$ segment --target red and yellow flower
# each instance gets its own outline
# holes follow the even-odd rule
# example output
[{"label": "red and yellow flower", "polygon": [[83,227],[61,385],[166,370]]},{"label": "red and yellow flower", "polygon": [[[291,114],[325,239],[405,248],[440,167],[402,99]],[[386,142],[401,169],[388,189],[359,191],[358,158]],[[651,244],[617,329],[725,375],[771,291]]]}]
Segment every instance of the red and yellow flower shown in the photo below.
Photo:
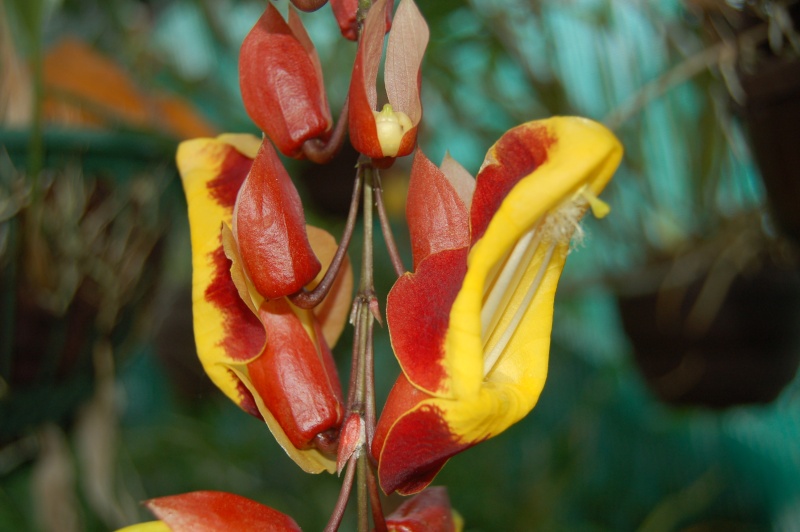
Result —
[{"label": "red and yellow flower", "polygon": [[287,297],[303,287],[312,288],[322,279],[321,264],[329,264],[337,248],[334,239],[325,231],[305,225],[300,198],[270,143],[249,135],[226,134],[216,138],[197,139],[181,143],[176,157],[188,203],[193,259],[193,306],[195,337],[199,358],[212,381],[244,410],[264,420],[285,451],[307,472],[335,471],[335,443],[344,413],[339,380],[330,349],[341,332],[348,315],[352,290],[352,271],[346,262],[327,298],[313,310],[303,310],[291,304]]},{"label": "red and yellow flower", "polygon": [[379,110],[376,84],[383,48],[387,13],[392,8],[388,0],[377,0],[370,9],[365,20],[353,70],[349,94],[349,127],[351,143],[357,151],[375,160],[378,164],[387,165],[396,157],[410,154],[416,145],[417,129],[422,116],[422,108],[420,96],[421,78],[420,74],[423,55],[429,39],[429,31],[426,23],[413,0],[401,0],[392,22],[386,52],[384,76],[388,102]]},{"label": "red and yellow flower", "polygon": [[[159,520],[133,525],[117,532],[218,532],[237,531],[300,532],[300,528],[292,518],[272,508],[238,495],[215,491],[199,491],[151,499],[144,504]],[[405,502],[385,519],[388,532],[461,532],[463,525],[460,515],[452,510],[446,488],[438,487],[426,490]]]},{"label": "red and yellow flower", "polygon": [[599,124],[580,118],[558,117],[521,125],[505,133],[489,151],[476,180],[450,158],[439,169],[420,152],[415,156],[407,202],[407,216],[411,234],[414,270],[398,280],[388,296],[387,317],[392,345],[402,370],[377,425],[372,451],[377,460],[380,484],[386,492],[414,493],[426,487],[451,456],[500,433],[527,414],[535,405],[546,380],[555,291],[575,229],[588,205],[601,217],[608,207],[596,198],[614,174],[623,150],[614,135]]}]

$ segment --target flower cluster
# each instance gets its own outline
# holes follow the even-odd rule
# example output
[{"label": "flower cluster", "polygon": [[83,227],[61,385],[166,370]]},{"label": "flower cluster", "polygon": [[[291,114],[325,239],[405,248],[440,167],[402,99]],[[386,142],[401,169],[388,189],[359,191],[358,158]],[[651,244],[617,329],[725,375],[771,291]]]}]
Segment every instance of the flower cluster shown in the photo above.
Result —
[{"label": "flower cluster", "polygon": [[[240,82],[245,109],[266,137],[230,134],[182,143],[176,156],[189,208],[193,261],[193,312],[198,355],[210,379],[241,408],[264,421],[287,454],[306,472],[347,470],[346,485],[354,467],[376,468],[378,482],[386,493],[418,494],[385,519],[372,495],[373,519],[379,529],[454,531],[461,526],[443,488],[427,488],[449,457],[498,434],[531,412],[545,384],[556,288],[574,231],[588,207],[600,218],[609,208],[597,197],[611,178],[623,154],[619,142],[604,126],[581,118],[559,117],[525,123],[508,131],[490,148],[476,178],[448,156],[438,168],[415,146],[422,116],[421,65],[430,34],[414,0],[401,0],[392,18],[393,1],[376,0],[363,17],[357,0],[330,0],[344,38],[359,41],[347,100],[337,124],[333,123],[319,59],[299,16],[290,8],[287,21],[271,3],[241,45]],[[406,213],[412,243],[413,271],[400,276],[388,296],[386,316],[392,347],[402,369],[377,422],[370,410],[372,316],[382,319],[370,284],[372,263],[362,265],[361,287],[353,305],[353,276],[347,257],[348,230],[339,245],[325,230],[306,225],[301,200],[277,153],[324,163],[339,149],[345,131],[361,155],[350,218],[354,219],[361,190],[371,212],[377,172],[399,157],[414,154]],[[196,492],[150,500],[147,505],[161,521],[148,525],[154,530],[299,529],[290,517],[246,498],[219,492]],[[349,317],[356,327],[353,374],[345,400],[331,350]],[[385,95],[378,96],[377,81],[386,31]],[[311,12],[326,0],[292,0],[298,8]]]}]

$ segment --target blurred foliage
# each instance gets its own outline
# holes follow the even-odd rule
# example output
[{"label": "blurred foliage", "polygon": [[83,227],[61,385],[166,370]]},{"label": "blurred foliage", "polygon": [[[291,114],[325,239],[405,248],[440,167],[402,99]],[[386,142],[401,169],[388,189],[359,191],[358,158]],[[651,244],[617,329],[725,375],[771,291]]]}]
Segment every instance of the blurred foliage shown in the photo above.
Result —
[{"label": "blurred foliage", "polygon": [[[631,362],[631,350],[619,320],[613,289],[629,284],[650,263],[711,241],[744,218],[766,239],[775,237],[764,211],[762,190],[730,93],[732,58],[709,35],[697,2],[585,0],[417,0],[432,30],[423,70],[424,123],[419,143],[433,161],[440,160],[446,150],[475,173],[487,148],[504,131],[517,123],[556,114],[579,114],[603,121],[616,131],[626,147],[626,158],[606,197],[614,211],[605,221],[586,220],[587,241],[570,258],[557,305],[550,376],[541,400],[533,414],[504,434],[455,458],[435,482],[449,487],[454,507],[464,515],[468,530],[792,530],[800,526],[800,387],[797,378],[773,404],[714,411],[669,408],[653,399]],[[338,493],[336,477],[303,475],[285,456],[265,427],[234,407],[209,385],[194,356],[187,291],[189,271],[188,231],[181,209],[164,211],[170,222],[156,312],[149,318],[154,334],[117,368],[121,433],[114,457],[115,495],[123,516],[101,517],[86,490],[77,490],[78,520],[84,530],[106,530],[109,522],[149,518],[133,501],[198,489],[231,490],[292,514],[306,530],[321,529]],[[161,92],[191,105],[212,130],[256,132],[240,102],[237,72],[238,45],[263,9],[264,0],[69,0],[32,2],[4,0],[17,50],[31,64],[39,34],[46,54],[72,35],[115,66],[104,71],[123,77],[132,99],[80,109],[107,130],[145,135],[114,138],[170,176],[175,136],[165,135],[160,123],[113,113],[143,105],[146,110]],[[48,439],[37,431],[0,450],[0,530],[35,530],[39,526],[30,493],[37,475],[35,455]],[[346,95],[355,46],[341,39],[327,7],[302,17],[319,51],[334,115]],[[307,213],[312,224],[342,227],[335,208],[318,200],[350,178],[346,164],[315,181],[306,181]],[[397,370],[385,332],[377,338],[379,401],[384,398]],[[402,197],[405,167],[401,163],[384,184]],[[392,283],[388,262],[379,267],[378,292],[384,295]],[[54,142],[68,155],[76,150],[73,130]],[[399,208],[394,208],[399,243],[409,250]],[[291,162],[293,176],[322,171]],[[80,454],[79,437],[71,433],[66,441],[75,457]],[[340,361],[348,359],[348,337],[335,349]],[[91,484],[83,468],[73,485]],[[97,133],[92,142],[110,142],[105,133]],[[62,103],[58,91],[43,91]]]}]

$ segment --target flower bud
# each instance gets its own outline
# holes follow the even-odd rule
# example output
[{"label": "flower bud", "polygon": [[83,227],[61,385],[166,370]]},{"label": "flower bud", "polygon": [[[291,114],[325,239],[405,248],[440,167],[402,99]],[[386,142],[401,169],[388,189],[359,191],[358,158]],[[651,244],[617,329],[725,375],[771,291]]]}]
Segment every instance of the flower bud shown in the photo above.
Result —
[{"label": "flower bud", "polygon": [[264,132],[284,155],[297,158],[302,157],[302,146],[308,140],[317,139],[325,141],[329,138],[332,122],[329,105],[326,96],[320,63],[314,47],[295,11],[290,8],[288,24],[272,4],[268,3],[264,13],[245,39],[241,48],[239,62],[240,87],[245,108],[249,116]]}]

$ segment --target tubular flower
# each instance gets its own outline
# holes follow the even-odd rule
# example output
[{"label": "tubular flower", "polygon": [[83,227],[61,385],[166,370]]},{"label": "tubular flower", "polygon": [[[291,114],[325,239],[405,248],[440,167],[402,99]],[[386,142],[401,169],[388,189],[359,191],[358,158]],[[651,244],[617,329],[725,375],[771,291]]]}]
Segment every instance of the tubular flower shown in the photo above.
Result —
[{"label": "tubular flower", "polygon": [[117,532],[206,532],[241,531],[299,532],[300,528],[292,518],[278,511],[247,498],[229,493],[213,491],[198,491],[184,494],[151,499],[144,504],[159,520],[127,527]]},{"label": "tubular flower", "polygon": [[250,117],[266,134],[284,155],[297,158],[302,157],[302,148],[305,141],[316,140],[326,141],[330,137],[332,120],[325,90],[321,66],[315,49],[296,12],[289,8],[288,24],[272,3],[268,3],[264,13],[243,41],[239,58],[240,87],[245,108]]},{"label": "tubular flower", "polygon": [[384,76],[388,102],[379,110],[376,81],[383,48],[385,29],[384,21],[390,8],[386,0],[378,0],[370,9],[365,20],[354,66],[349,94],[349,127],[351,143],[357,151],[379,161],[386,159],[382,165],[391,164],[392,158],[407,155],[413,150],[416,143],[417,130],[422,114],[420,95],[421,78],[420,72],[423,55],[429,39],[428,27],[413,0],[401,0],[395,15],[388,41]]},{"label": "tubular flower", "polygon": [[372,451],[378,462],[379,481],[386,492],[414,493],[426,487],[451,456],[499,433],[526,415],[536,404],[546,378],[555,291],[575,228],[588,205],[601,217],[609,208],[596,197],[614,174],[623,150],[614,135],[599,124],[581,118],[560,117],[523,124],[505,133],[489,151],[476,179],[448,157],[439,169],[419,152],[415,157],[406,207],[415,269],[398,280],[388,295],[387,316],[392,345],[403,372],[391,391],[375,432]]},{"label": "tubular flower", "polygon": [[298,309],[285,297],[305,286],[312,289],[322,278],[320,261],[329,264],[337,248],[333,237],[319,229],[305,226],[300,200],[270,143],[249,135],[223,135],[214,139],[196,139],[180,144],[177,159],[188,203],[193,257],[193,307],[195,336],[199,358],[211,380],[244,410],[264,420],[282,447],[305,471],[335,470],[335,440],[343,415],[341,388],[330,348],[336,342],[348,315],[353,275],[347,262],[326,299],[313,310]]},{"label": "tubular flower", "polygon": [[426,490],[406,501],[386,519],[387,531],[392,532],[460,532],[463,528],[463,521],[460,515],[451,509],[449,498],[445,487],[433,487]]},{"label": "tubular flower", "polygon": [[[358,22],[357,17],[359,0],[331,0],[331,7],[340,29],[343,36],[352,41],[358,40]],[[394,0],[388,0],[388,6],[386,10],[386,26],[385,31],[388,32],[391,26],[391,14]]]}]

